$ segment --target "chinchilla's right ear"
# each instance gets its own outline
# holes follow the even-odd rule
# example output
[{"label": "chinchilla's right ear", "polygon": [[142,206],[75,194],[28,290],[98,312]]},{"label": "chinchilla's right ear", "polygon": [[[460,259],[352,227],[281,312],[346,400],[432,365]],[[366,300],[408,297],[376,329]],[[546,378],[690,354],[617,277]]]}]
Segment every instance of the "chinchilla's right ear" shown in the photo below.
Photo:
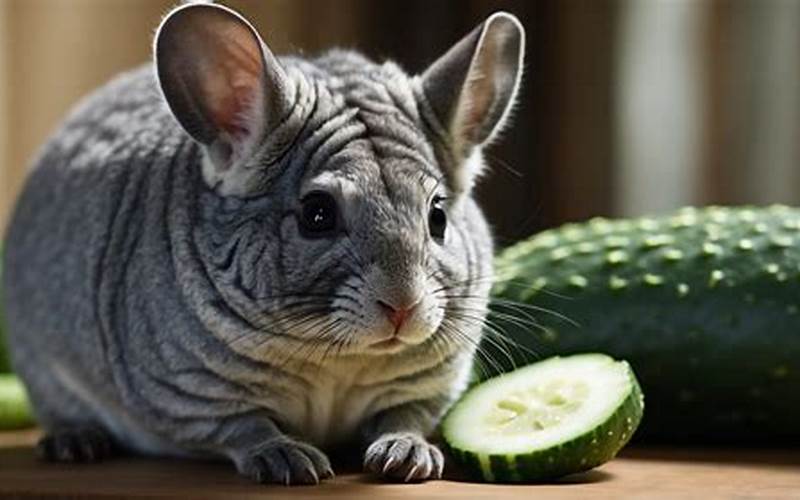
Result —
[{"label": "chinchilla's right ear", "polygon": [[158,29],[154,45],[154,52],[158,81],[168,106],[185,131],[206,148],[207,158],[203,166],[204,179],[221,194],[243,196],[250,194],[257,181],[258,172],[246,164],[263,138],[290,111],[294,98],[294,88],[282,67],[247,20],[232,10],[217,4],[203,2],[182,4],[167,15]]},{"label": "chinchilla's right ear", "polygon": [[525,32],[523,26],[515,16],[504,11],[493,14],[431,65],[421,76],[420,82],[424,98],[432,111],[455,160],[455,170],[449,172],[450,183],[455,190],[460,192],[469,189],[480,172],[483,162],[469,162],[465,161],[475,149],[492,141],[507,120],[519,90],[523,66],[525,43]]}]

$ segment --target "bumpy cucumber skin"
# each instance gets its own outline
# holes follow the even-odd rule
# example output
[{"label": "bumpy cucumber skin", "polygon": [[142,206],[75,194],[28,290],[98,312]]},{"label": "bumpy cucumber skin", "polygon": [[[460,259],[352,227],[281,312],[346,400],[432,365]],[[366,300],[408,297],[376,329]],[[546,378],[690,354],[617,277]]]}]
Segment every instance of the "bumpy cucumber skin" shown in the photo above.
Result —
[{"label": "bumpy cucumber skin", "polygon": [[[628,369],[631,385],[631,390],[620,406],[606,422],[588,432],[556,446],[527,454],[502,455],[490,454],[480,454],[459,448],[456,444],[445,440],[445,448],[466,475],[472,479],[495,483],[531,483],[551,481],[567,475],[587,471],[610,461],[628,443],[641,422],[644,409],[644,398],[639,384],[632,370]],[[481,462],[488,463],[490,467],[483,467]]]},{"label": "bumpy cucumber skin", "polygon": [[[507,249],[498,259],[500,278],[493,295],[560,312],[580,325],[574,325],[546,313],[535,315],[544,330],[539,332],[519,322],[494,318],[513,339],[544,356],[597,350],[631,362],[648,396],[648,416],[637,436],[657,441],[726,442],[800,442],[800,266],[800,208],[764,207],[685,209],[664,217],[612,221],[600,219],[547,231]],[[536,359],[517,349],[518,364]]]}]

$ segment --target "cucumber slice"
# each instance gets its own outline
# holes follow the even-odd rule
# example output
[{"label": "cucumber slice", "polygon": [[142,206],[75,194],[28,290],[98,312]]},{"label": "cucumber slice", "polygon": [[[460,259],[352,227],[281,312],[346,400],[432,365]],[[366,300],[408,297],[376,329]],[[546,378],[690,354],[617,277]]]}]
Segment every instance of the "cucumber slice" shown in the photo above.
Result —
[{"label": "cucumber slice", "polygon": [[473,478],[491,482],[531,482],[551,479],[591,469],[608,461],[628,442],[642,418],[644,402],[638,383],[628,363],[602,354],[580,354],[567,357],[554,357],[491,379],[471,389],[452,409],[442,423],[442,433],[451,455]]},{"label": "cucumber slice", "polygon": [[0,374],[0,430],[9,429],[16,429],[28,427],[34,424],[34,421],[27,395],[23,386],[19,379],[15,376],[10,374]]}]

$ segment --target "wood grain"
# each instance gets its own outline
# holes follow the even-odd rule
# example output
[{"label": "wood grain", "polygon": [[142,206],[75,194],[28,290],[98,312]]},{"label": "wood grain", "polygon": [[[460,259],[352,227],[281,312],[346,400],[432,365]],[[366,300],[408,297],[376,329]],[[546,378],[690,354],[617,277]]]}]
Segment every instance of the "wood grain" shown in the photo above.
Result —
[{"label": "wood grain", "polygon": [[549,499],[658,498],[800,498],[800,449],[770,450],[631,448],[623,452],[622,456],[600,468],[585,474],[569,477],[556,484],[514,486],[467,483],[452,475],[445,480],[416,485],[383,484],[358,473],[340,473],[336,479],[320,486],[288,488],[257,485],[237,476],[229,464],[135,458],[122,458],[95,465],[75,465],[45,464],[35,461],[32,445],[39,435],[36,431],[0,432],[0,497],[77,497],[86,498],[109,497],[136,498],[144,497],[203,498],[345,498],[368,497],[375,498],[487,498],[500,499],[523,498]]}]

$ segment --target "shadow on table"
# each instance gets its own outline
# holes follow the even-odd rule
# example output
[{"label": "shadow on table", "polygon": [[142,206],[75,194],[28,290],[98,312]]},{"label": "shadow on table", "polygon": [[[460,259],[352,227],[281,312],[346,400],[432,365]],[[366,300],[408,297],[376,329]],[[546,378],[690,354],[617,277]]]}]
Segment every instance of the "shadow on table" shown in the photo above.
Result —
[{"label": "shadow on table", "polygon": [[[571,475],[557,480],[551,481],[531,483],[530,484],[566,485],[586,484],[604,482],[613,479],[614,475],[602,470],[593,470],[585,472]],[[448,470],[445,473],[443,479],[447,481],[481,484],[487,484],[484,482],[476,481],[467,477],[455,470],[453,466],[448,466]],[[386,484],[386,481],[376,477],[367,475],[359,475],[357,481],[358,483],[379,485],[380,484]],[[508,483],[509,485],[522,484],[527,483]]]},{"label": "shadow on table", "polygon": [[[598,469],[594,469],[589,471],[569,475],[555,480],[535,482],[529,484],[568,485],[572,485],[598,483],[608,481],[614,479],[614,474]],[[463,475],[452,466],[450,466],[450,472],[446,473],[444,479],[453,481],[473,483],[479,482]],[[516,483],[508,483],[511,484],[518,484]]]},{"label": "shadow on table", "polygon": [[[363,484],[386,484],[385,480],[373,476],[365,475],[360,475],[361,469],[360,457],[356,456],[339,454],[335,454],[330,457],[339,473],[350,474],[359,474],[357,482]],[[600,469],[594,469],[586,472],[574,474],[555,480],[543,482],[531,483],[530,484],[565,485],[576,484],[586,484],[604,482],[613,479],[615,475]],[[449,481],[468,483],[478,483],[487,484],[480,481],[477,481],[469,477],[462,471],[448,457],[443,479]]]}]

